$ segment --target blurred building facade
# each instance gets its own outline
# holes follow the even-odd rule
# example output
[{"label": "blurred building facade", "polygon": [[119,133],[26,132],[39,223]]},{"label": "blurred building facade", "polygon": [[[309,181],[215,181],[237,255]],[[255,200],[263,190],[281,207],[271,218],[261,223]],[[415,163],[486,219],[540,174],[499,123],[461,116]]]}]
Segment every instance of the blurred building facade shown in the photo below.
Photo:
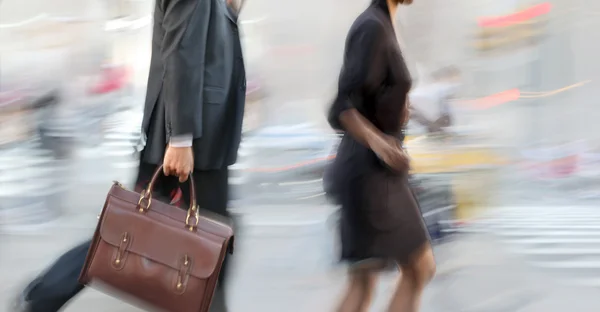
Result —
[{"label": "blurred building facade", "polygon": [[[529,97],[473,113],[478,120],[484,120],[490,134],[503,144],[522,148],[542,142],[557,144],[582,139],[597,142],[600,137],[596,127],[600,112],[595,107],[595,82],[598,76],[600,63],[596,58],[599,47],[596,39],[600,34],[600,30],[597,26],[598,3],[584,0],[574,1],[554,0],[549,2],[552,6],[551,12],[542,18],[531,21],[519,29],[507,30],[503,36],[516,38],[523,35],[520,44],[507,40],[506,44],[483,51],[477,47],[481,30],[477,24],[478,17],[507,15],[544,1],[527,0],[499,1],[461,1],[421,0],[404,9],[400,18],[409,56],[428,73],[442,66],[457,65],[465,75],[465,85],[462,96],[466,98],[484,97],[512,89],[518,89],[524,93],[530,92],[537,93],[539,97]],[[574,84],[588,81],[588,84],[570,88]],[[525,31],[532,31],[531,37],[526,35]],[[470,118],[468,122],[477,122]]]},{"label": "blurred building facade", "polygon": [[[543,18],[493,36],[523,38],[493,47],[482,48],[482,29],[477,25],[480,17],[507,15],[544,1],[538,0],[452,0],[416,0],[410,7],[401,7],[398,18],[400,29],[399,35],[408,65],[417,84],[426,82],[431,72],[449,65],[458,67],[463,72],[463,86],[460,97],[464,99],[477,99],[515,89],[519,90],[520,98],[495,105],[456,105],[457,118],[460,125],[473,127],[490,142],[516,155],[519,151],[540,144],[559,145],[578,140],[587,140],[584,144],[592,148],[600,147],[600,133],[597,128],[600,112],[595,106],[597,77],[600,73],[600,63],[596,57],[600,49],[597,38],[600,34],[597,18],[600,13],[600,2],[588,0],[551,0],[552,10]],[[353,20],[368,4],[369,0],[314,0],[294,1],[248,0],[241,18],[247,66],[250,75],[260,77],[261,85],[269,95],[262,100],[261,113],[268,116],[265,123],[289,123],[312,122],[328,132],[324,112],[334,94],[342,59],[345,37]],[[32,68],[42,80],[51,82],[80,74],[87,66],[107,61],[128,64],[133,70],[138,96],[131,101],[142,102],[149,60],[150,22],[153,4],[150,0],[73,1],[3,0],[0,12],[0,63],[0,77],[6,82]],[[91,22],[69,28],[46,28],[44,38],[38,38],[30,32],[15,32],[19,25],[41,14],[59,17],[77,18]],[[44,48],[46,58],[37,57]],[[49,61],[53,56],[59,61]],[[68,51],[63,48],[71,43]]]}]

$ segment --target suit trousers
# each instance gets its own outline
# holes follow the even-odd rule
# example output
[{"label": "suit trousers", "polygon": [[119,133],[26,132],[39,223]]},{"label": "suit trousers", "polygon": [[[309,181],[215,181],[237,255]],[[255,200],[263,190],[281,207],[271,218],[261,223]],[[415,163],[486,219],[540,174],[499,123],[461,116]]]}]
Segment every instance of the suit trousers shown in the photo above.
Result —
[{"label": "suit trousers", "polygon": [[[68,251],[60,257],[44,272],[32,281],[24,291],[24,295],[30,306],[31,312],[57,312],[70,300],[78,294],[84,287],[78,283],[78,278],[84,264],[91,240],[87,240]],[[196,188],[196,196],[199,207],[223,216],[230,217],[227,211],[228,193],[228,168],[216,170],[203,171],[195,170],[193,176]],[[176,177],[163,177],[158,180],[153,193],[154,199],[170,202],[177,194],[181,195],[182,202],[179,206],[186,210],[189,205],[189,182],[180,185]],[[225,305],[224,284],[229,260],[228,256],[223,265],[219,281],[219,285],[212,303],[210,311],[220,312],[227,310]],[[150,180],[157,166],[141,162],[140,165],[136,185],[136,189],[144,188]]]}]

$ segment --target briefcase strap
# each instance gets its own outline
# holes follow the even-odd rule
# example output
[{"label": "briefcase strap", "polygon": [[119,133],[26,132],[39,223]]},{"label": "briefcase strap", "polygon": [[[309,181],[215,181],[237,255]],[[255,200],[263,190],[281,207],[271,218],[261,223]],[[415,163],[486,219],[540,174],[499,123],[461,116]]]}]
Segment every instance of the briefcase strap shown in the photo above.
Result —
[{"label": "briefcase strap", "polygon": [[[192,172],[190,172],[189,180],[190,188],[190,206],[187,211],[187,214],[185,222],[186,227],[191,231],[196,230],[199,222],[199,209],[197,205],[196,198],[195,185]],[[137,206],[139,212],[143,213],[147,212],[150,208],[152,201],[152,191],[154,190],[154,186],[156,182],[163,172],[163,165],[159,165],[155,171],[146,189],[142,190]]]}]

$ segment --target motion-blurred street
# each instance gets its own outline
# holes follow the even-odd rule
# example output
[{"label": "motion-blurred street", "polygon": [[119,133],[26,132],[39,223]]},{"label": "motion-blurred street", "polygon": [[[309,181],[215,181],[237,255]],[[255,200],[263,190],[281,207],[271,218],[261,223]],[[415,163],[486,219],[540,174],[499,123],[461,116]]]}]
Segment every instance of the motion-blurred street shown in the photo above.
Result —
[{"label": "motion-blurred street", "polygon": [[[243,226],[239,229],[229,301],[233,311],[331,311],[343,287],[344,268],[335,263],[335,246],[329,219],[332,209],[324,207],[296,206],[292,212],[289,207],[246,207],[236,212]],[[567,287],[561,282],[533,269],[525,263],[524,259],[508,252],[506,247],[493,235],[479,231],[475,234],[465,234],[435,247],[439,274],[424,295],[423,312],[522,312],[596,311],[600,306],[596,298],[600,292],[597,288]],[[1,235],[0,273],[3,277],[0,292],[0,302],[7,302],[25,281],[44,268],[63,251],[91,234],[96,221],[97,206],[91,205],[93,194],[82,189],[79,205],[73,199],[71,208],[78,211],[33,233]],[[137,309],[89,288],[69,306],[65,311],[137,311]],[[390,274],[382,277],[373,311],[382,311],[393,290],[397,275]],[[0,311],[12,312],[3,307]]]},{"label": "motion-blurred street", "polygon": [[[600,141],[597,81],[600,77],[598,16],[600,2],[588,0],[568,1],[415,0],[413,5],[399,11],[401,45],[414,80],[413,91],[432,84],[432,73],[451,65],[462,72],[458,96],[450,101],[456,121],[445,138],[408,130],[406,141],[421,192],[421,208],[434,237],[438,273],[424,295],[423,312],[600,312],[600,169]],[[25,284],[69,248],[91,236],[108,189],[114,179],[130,187],[137,170],[141,121],[150,54],[152,1],[137,0],[83,1],[0,0],[0,312],[12,312],[7,305]],[[339,140],[326,123],[325,111],[334,95],[347,29],[368,0],[335,1],[311,0],[296,1],[248,0],[240,21],[248,80],[248,90],[243,140],[237,162],[231,169],[231,211],[240,224],[228,301],[233,312],[293,312],[332,311],[343,290],[346,268],[337,262],[336,211],[323,192],[323,171]],[[66,308],[67,312],[123,312],[140,310],[89,288]],[[519,17],[521,8],[541,3],[553,5],[548,15],[536,20],[522,20],[504,28],[485,30],[478,26],[482,18]],[[390,273],[382,277],[372,311],[383,312],[399,276]],[[524,41],[495,48],[486,47],[495,35],[502,42],[526,25],[529,32]]]}]

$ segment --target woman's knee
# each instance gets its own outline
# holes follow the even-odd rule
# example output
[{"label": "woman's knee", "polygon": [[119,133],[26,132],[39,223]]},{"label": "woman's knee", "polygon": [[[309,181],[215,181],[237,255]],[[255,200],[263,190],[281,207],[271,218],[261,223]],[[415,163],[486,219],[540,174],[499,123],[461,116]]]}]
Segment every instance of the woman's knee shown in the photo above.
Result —
[{"label": "woman's knee", "polygon": [[426,284],[432,280],[435,274],[436,270],[435,258],[434,257],[433,252],[430,246],[427,246],[412,262],[405,268],[403,270],[405,274],[415,279],[415,282],[422,284]]},{"label": "woman's knee", "polygon": [[351,283],[354,285],[361,288],[361,290],[367,292],[371,291],[374,287],[376,282],[377,277],[376,273],[371,272],[366,270],[358,270],[350,273]]}]

